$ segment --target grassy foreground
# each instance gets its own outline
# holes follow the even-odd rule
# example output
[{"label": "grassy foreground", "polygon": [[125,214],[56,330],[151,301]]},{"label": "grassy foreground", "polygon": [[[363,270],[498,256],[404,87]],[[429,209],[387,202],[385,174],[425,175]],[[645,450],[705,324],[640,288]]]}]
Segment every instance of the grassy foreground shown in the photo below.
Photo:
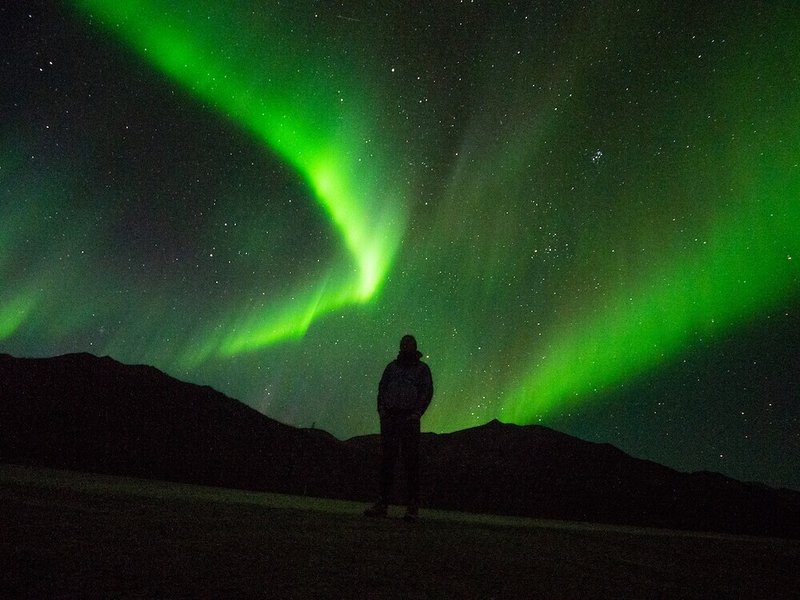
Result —
[{"label": "grassy foreground", "polygon": [[800,598],[800,541],[708,535],[424,511],[420,523],[409,524],[398,519],[372,520],[361,517],[361,504],[35,469],[0,465],[0,597],[57,598],[164,598],[469,598]]}]

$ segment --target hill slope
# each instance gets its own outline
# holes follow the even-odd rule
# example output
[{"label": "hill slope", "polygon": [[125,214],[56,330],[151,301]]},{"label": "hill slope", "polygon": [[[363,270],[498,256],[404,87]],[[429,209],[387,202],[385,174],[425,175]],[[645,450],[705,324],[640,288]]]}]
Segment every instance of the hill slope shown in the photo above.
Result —
[{"label": "hill slope", "polygon": [[[77,354],[45,359],[22,359],[0,354],[0,461],[274,492],[366,500],[374,496],[379,440],[374,434],[342,442],[321,430],[299,429],[280,423],[212,389],[176,380],[151,367],[123,365],[107,357]],[[683,474],[663,466],[631,457],[610,445],[589,443],[544,427],[507,425],[494,421],[483,426],[447,434],[424,434],[422,441],[424,499],[427,506],[479,512],[675,528],[800,537],[800,493],[740,482],[712,473]]]},{"label": "hill slope", "polygon": [[[75,354],[46,359],[21,359],[0,355],[0,459],[5,461],[175,481],[296,493],[323,493],[330,484],[326,479],[345,449],[335,438],[319,430],[303,430],[284,425],[210,388],[178,381],[151,367],[123,365],[107,357],[98,358],[88,354]],[[318,483],[306,490],[307,482]]]}]

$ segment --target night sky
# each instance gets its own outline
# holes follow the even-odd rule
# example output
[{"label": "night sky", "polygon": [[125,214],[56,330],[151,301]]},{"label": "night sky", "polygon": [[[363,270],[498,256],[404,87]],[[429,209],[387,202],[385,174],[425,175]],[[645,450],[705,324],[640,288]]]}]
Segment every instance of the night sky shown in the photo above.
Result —
[{"label": "night sky", "polygon": [[551,1],[336,2],[219,0],[6,0],[0,14],[0,351],[26,357],[85,351],[130,363],[151,364],[180,379],[209,385],[285,423],[323,428],[342,438],[376,431],[376,383],[404,333],[414,333],[433,372],[436,392],[422,429],[441,433],[497,420],[541,424],[686,471],[713,470],[741,479],[800,488],[800,6],[787,2]]}]

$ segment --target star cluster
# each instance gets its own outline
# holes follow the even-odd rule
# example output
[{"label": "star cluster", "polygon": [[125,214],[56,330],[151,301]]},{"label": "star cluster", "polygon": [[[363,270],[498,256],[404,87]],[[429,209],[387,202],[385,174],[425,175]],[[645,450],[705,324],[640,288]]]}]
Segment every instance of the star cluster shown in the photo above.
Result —
[{"label": "star cluster", "polygon": [[434,373],[437,394],[423,424],[430,431],[450,431],[495,419],[547,425],[685,470],[709,469],[737,477],[800,488],[799,310],[800,290],[800,11],[792,1],[754,4],[659,2],[250,3],[243,1],[72,0],[2,5],[0,111],[0,350],[29,357],[84,350],[159,368],[180,378],[212,386],[286,423],[325,428],[341,438],[373,431],[376,381],[403,333],[414,332]]}]

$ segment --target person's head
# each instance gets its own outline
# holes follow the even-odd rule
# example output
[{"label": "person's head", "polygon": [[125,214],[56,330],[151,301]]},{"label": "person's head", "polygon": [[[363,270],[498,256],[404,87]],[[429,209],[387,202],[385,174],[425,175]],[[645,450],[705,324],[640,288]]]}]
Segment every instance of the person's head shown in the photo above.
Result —
[{"label": "person's head", "polygon": [[405,352],[411,352],[417,350],[417,343],[415,338],[411,335],[404,335],[400,341],[400,351]]}]

